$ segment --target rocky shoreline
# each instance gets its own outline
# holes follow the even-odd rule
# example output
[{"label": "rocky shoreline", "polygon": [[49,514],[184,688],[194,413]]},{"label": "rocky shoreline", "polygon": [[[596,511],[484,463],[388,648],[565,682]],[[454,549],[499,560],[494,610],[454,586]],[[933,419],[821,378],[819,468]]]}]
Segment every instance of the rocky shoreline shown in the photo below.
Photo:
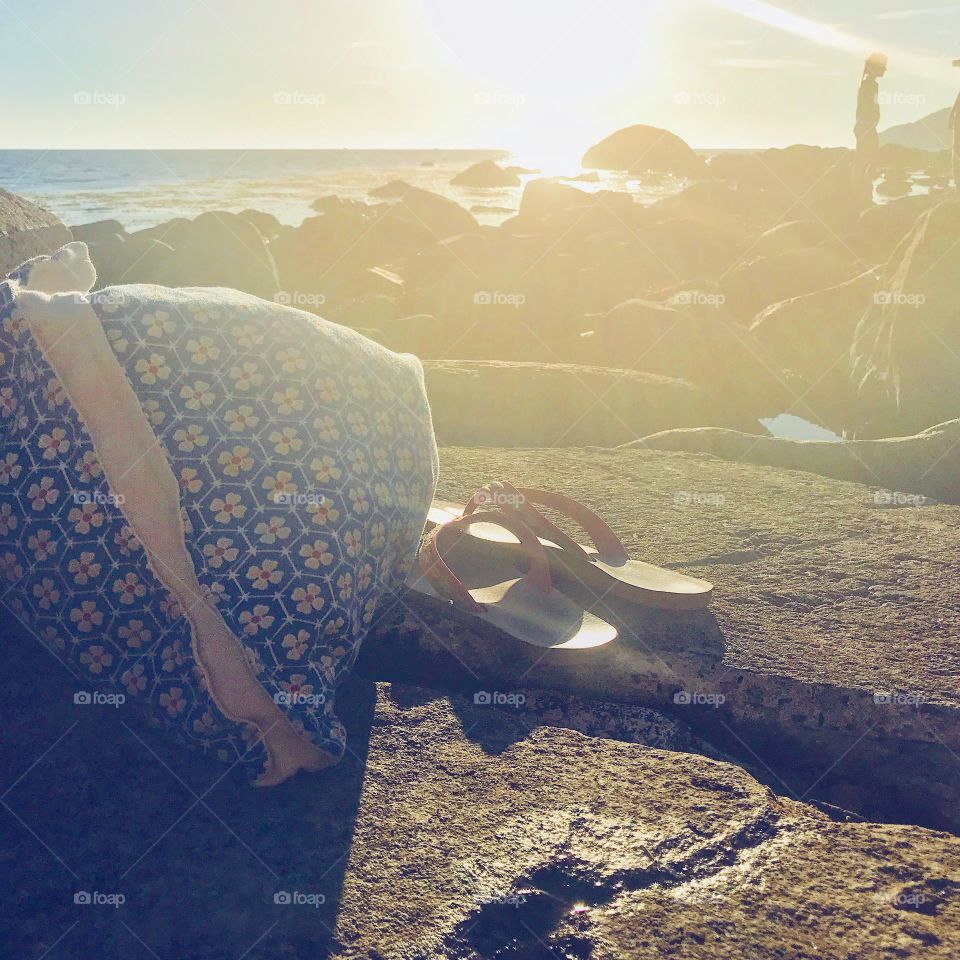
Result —
[{"label": "rocky shoreline", "polygon": [[[19,956],[40,958],[70,924],[69,888],[124,889],[137,910],[133,931],[96,917],[93,933],[106,955],[124,955],[139,941],[160,955],[308,958],[542,958],[955,956],[960,948],[960,603],[956,532],[960,523],[960,330],[955,276],[960,265],[960,201],[944,188],[943,154],[884,146],[882,195],[912,190],[921,169],[928,192],[867,206],[851,187],[850,151],[806,146],[704,159],[669,132],[635,126],[589,149],[583,167],[689,178],[684,191],[646,206],[590,182],[529,179],[516,217],[485,227],[460,204],[397,180],[383,185],[365,203],[324,196],[298,228],[259,211],[209,213],[130,233],[113,219],[67,229],[46,211],[0,191],[0,271],[76,238],[88,243],[100,283],[232,287],[349,325],[392,348],[422,357],[441,453],[440,497],[464,498],[483,481],[500,478],[564,491],[603,513],[633,555],[716,583],[711,612],[667,616],[584,593],[583,604],[620,625],[619,642],[588,654],[534,651],[451,616],[448,608],[405,597],[366,645],[344,696],[349,754],[337,771],[256,794],[154,738],[130,712],[76,711],[74,681],[11,620],[5,629],[3,803],[12,816],[29,799],[69,813],[46,825],[40,842],[22,830],[3,853],[8,885],[20,908],[0,936]],[[844,442],[800,442],[770,436],[759,421],[789,412],[844,436]],[[458,175],[476,189],[495,188],[532,174],[485,161]],[[313,895],[317,910],[278,912],[278,892]],[[69,939],[57,956],[85,957],[83,941]],[[143,853],[161,843],[168,853],[162,865]],[[38,739],[52,756],[33,770]],[[122,876],[101,870],[106,847]]]}]

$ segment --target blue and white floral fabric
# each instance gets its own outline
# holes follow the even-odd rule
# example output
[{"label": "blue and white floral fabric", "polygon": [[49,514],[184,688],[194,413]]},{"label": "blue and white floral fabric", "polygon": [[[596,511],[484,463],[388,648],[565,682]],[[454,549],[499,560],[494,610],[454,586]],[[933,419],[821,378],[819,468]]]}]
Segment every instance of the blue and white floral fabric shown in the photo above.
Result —
[{"label": "blue and white floral fabric", "polygon": [[[391,353],[355,333],[302,312],[227,290],[123,286],[75,297],[96,316],[180,486],[186,545],[203,592],[242,646],[253,675],[301,735],[334,757],[342,756],[346,735],[334,712],[334,691],[351,666],[380,605],[400,588],[413,560],[436,482],[437,455],[419,361]],[[118,499],[108,484],[90,434],[32,334],[12,279],[0,285],[0,565],[5,602],[73,672],[145,703],[153,717],[180,739],[230,761],[244,761],[256,772],[266,758],[255,727],[228,720],[209,693],[180,606],[155,575]]]}]

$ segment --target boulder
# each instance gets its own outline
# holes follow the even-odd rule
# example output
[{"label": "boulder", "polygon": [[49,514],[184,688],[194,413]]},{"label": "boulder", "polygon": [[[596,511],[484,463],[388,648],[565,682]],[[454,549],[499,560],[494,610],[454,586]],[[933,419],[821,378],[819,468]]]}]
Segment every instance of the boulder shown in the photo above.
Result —
[{"label": "boulder", "polygon": [[402,181],[393,181],[369,192],[371,196],[389,201],[391,205],[383,215],[384,220],[406,233],[412,243],[423,246],[460,234],[474,232],[479,226],[471,213],[457,203],[432,192],[412,186]]},{"label": "boulder", "polygon": [[250,209],[245,209],[238,214],[239,217],[252,223],[257,229],[265,240],[269,240],[276,236],[282,229],[282,225],[276,216],[272,214]]},{"label": "boulder", "polygon": [[878,507],[920,505],[927,501],[960,504],[960,419],[928,428],[915,436],[839,442],[791,440],[777,437],[753,435],[727,429],[705,428],[670,430],[644,438],[632,445],[643,448],[709,454],[720,458],[806,472],[881,488],[874,501]]},{"label": "boulder", "polygon": [[854,416],[859,436],[870,437],[911,434],[960,415],[960,329],[956,279],[960,265],[960,200],[946,200],[921,215],[882,271],[873,302],[856,329],[852,351],[853,381],[858,396]]},{"label": "boulder", "polygon": [[105,240],[95,245],[91,252],[101,287],[125,283],[151,283],[173,287],[225,287],[237,289],[270,300],[275,299],[280,288],[274,261],[264,239],[255,225],[242,216],[225,212],[207,212],[191,220],[179,218],[164,224],[132,233],[125,239]]},{"label": "boulder", "polygon": [[128,234],[125,228],[118,220],[107,219],[71,227],[71,232],[74,239],[85,242],[90,246],[101,242],[114,240],[118,238],[124,239]]},{"label": "boulder", "polygon": [[755,256],[752,251],[726,277],[723,284],[728,306],[737,316],[753,317],[769,305],[841,284],[855,277],[863,271],[863,264],[850,252],[831,246],[817,246],[792,250],[772,256]]},{"label": "boulder", "polygon": [[72,240],[71,231],[53,214],[20,197],[0,189],[0,277],[6,276],[22,263],[39,255],[51,254]]},{"label": "boulder", "polygon": [[476,188],[497,188],[519,186],[520,178],[516,173],[507,171],[499,166],[495,161],[488,159],[475,164],[453,177],[450,181],[452,185]]},{"label": "boulder", "polygon": [[588,149],[582,160],[582,166],[587,169],[603,169],[642,173],[646,171],[665,172],[689,176],[702,176],[706,169],[704,161],[681,138],[666,130],[646,125],[635,125],[617,131]]},{"label": "boulder", "polygon": [[583,361],[599,365],[635,369],[659,375],[684,379],[704,389],[713,397],[716,412],[727,418],[755,425],[759,418],[778,414],[790,400],[778,379],[758,357],[760,350],[749,330],[739,324],[724,308],[723,298],[705,291],[689,290],[677,294],[666,303],[635,299],[623,302],[604,314],[585,318],[580,354]]},{"label": "boulder", "polygon": [[530,181],[525,185],[521,199],[519,215],[524,221],[535,221],[550,216],[591,206],[594,202],[594,196],[568,184],[552,179],[545,178]]},{"label": "boulder", "polygon": [[750,329],[764,360],[772,369],[786,373],[794,384],[796,394],[802,396],[805,407],[804,415],[825,422],[838,431],[853,428],[851,410],[855,396],[849,374],[849,355],[857,324],[872,305],[879,278],[879,271],[867,271],[857,277],[838,285],[770,305],[756,316]]},{"label": "boulder", "polygon": [[510,447],[571,447],[580,445],[615,446],[651,432],[647,424],[693,425],[703,422],[732,422],[701,389],[681,380],[628,370],[553,363],[449,360],[428,360],[424,362],[427,391],[433,413],[435,429],[439,444]]},{"label": "boulder", "polygon": [[874,205],[864,210],[859,217],[859,223],[849,237],[849,242],[870,265],[885,264],[913,227],[920,215],[938,204],[944,198],[933,195],[918,194],[897,199],[887,203]]}]

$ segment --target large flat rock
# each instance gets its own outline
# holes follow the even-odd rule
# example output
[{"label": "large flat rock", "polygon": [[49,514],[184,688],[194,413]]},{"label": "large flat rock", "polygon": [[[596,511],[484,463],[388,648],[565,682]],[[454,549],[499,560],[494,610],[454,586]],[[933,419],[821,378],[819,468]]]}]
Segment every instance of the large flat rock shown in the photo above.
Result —
[{"label": "large flat rock", "polygon": [[[845,822],[777,795],[736,766],[692,754],[599,738],[420,687],[351,685],[343,701],[352,746],[341,767],[264,792],[242,784],[209,761],[169,749],[119,712],[71,707],[56,677],[41,705],[25,685],[3,690],[4,707],[18,706],[14,734],[23,720],[33,721],[31,742],[19,740],[3,753],[5,836],[3,942],[16,957],[158,956],[376,960],[447,958],[738,958],[754,956],[845,958],[856,956],[953,957],[960,948],[960,839],[917,827]],[[72,890],[124,894],[120,907],[73,906]],[[292,903],[273,902],[284,891]]]},{"label": "large flat rock", "polygon": [[[380,673],[411,677],[426,664],[449,685],[503,689],[549,688],[649,705],[688,717],[711,739],[761,767],[773,784],[797,797],[814,796],[879,818],[958,828],[960,787],[960,601],[957,538],[960,508],[946,505],[892,507],[879,501],[870,487],[800,473],[685,454],[635,450],[478,450],[444,448],[439,496],[458,499],[489,478],[560,490],[599,510],[625,542],[632,556],[708,579],[717,585],[710,613],[674,615],[630,609],[608,597],[581,596],[599,615],[620,620],[622,635],[617,644],[591,652],[536,651],[455,619],[411,596],[414,612],[380,652]],[[677,703],[683,693],[722,695],[721,706]]]}]

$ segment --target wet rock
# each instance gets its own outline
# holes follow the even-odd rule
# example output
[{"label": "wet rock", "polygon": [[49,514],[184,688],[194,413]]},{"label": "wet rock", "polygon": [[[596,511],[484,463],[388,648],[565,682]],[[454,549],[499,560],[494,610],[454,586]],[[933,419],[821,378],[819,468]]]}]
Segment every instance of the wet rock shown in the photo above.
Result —
[{"label": "wet rock", "polygon": [[269,240],[276,236],[282,229],[282,225],[276,216],[272,214],[260,211],[249,209],[245,209],[238,214],[239,217],[252,223],[257,229],[265,240]]},{"label": "wet rock", "polygon": [[371,196],[389,201],[393,204],[383,217],[390,219],[393,224],[403,224],[408,232],[423,245],[443,240],[456,235],[475,231],[478,226],[474,217],[459,204],[426,190],[412,186],[402,181],[393,181],[369,192]]},{"label": "wet rock", "polygon": [[644,125],[635,125],[618,131],[593,146],[585,154],[581,162],[584,168],[617,170],[640,173],[650,170],[689,175],[702,175],[706,168],[703,160],[679,137],[666,130]]},{"label": "wet rock", "polygon": [[27,260],[40,255],[51,254],[72,240],[71,232],[56,216],[24,199],[0,189],[0,277],[5,276]]},{"label": "wet rock", "polygon": [[521,183],[519,176],[514,172],[508,171],[501,167],[494,161],[488,159],[475,164],[453,177],[450,181],[452,185],[476,188],[497,188],[517,186]]}]

